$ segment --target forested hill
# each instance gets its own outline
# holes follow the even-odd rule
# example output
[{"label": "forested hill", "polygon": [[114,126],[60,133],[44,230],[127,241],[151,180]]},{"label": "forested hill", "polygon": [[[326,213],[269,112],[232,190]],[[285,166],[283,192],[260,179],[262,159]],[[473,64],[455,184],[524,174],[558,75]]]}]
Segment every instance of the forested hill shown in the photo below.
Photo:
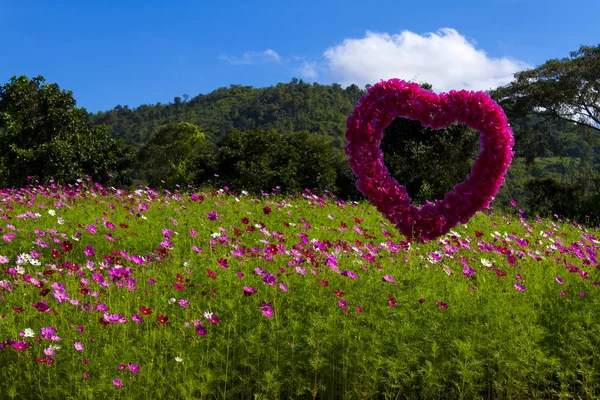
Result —
[{"label": "forested hill", "polygon": [[206,95],[199,95],[186,101],[177,96],[171,104],[143,105],[135,109],[119,106],[112,110],[89,115],[90,121],[95,124],[107,124],[110,128],[109,134],[116,138],[123,138],[127,143],[138,146],[143,145],[158,128],[168,123],[183,121],[194,124],[213,141],[234,129],[245,131],[261,129],[273,129],[281,133],[295,131],[307,131],[328,136],[335,140],[342,140],[345,129],[345,121],[352,111],[357,101],[366,92],[354,84],[344,89],[338,84],[329,85],[309,84],[294,78],[290,83],[281,83],[275,86],[263,88],[255,88],[248,86],[233,85],[228,88],[220,88]]}]

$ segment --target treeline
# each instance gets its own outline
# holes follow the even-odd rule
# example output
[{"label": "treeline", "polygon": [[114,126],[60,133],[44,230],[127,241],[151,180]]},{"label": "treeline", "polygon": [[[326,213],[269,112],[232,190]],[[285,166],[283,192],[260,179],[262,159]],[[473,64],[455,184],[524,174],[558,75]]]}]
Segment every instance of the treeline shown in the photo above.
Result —
[{"label": "treeline", "polygon": [[[308,189],[321,193],[327,190],[347,199],[360,199],[355,182],[343,151],[346,119],[365,90],[352,86],[309,84],[297,79],[266,88],[234,85],[192,98],[185,94],[168,104],[144,105],[134,109],[118,106],[113,110],[91,114],[76,106],[71,92],[62,90],[55,84],[46,84],[43,78],[14,77],[0,88],[0,186],[21,187],[36,179],[44,183],[51,179],[65,183],[87,175],[98,181],[124,186],[141,183],[170,189],[191,184],[197,187],[229,187],[234,190],[296,192]],[[530,214],[548,215],[555,213],[581,220],[595,218],[600,202],[600,148],[597,92],[594,85],[600,83],[600,56],[596,48],[583,48],[566,59],[549,61],[536,69],[517,74],[514,82],[490,93],[507,111],[515,136],[516,158],[493,205],[507,208],[512,197]],[[454,125],[438,131],[422,128],[418,122],[397,118],[386,130],[381,146],[390,173],[407,188],[414,201],[422,203],[429,199],[439,199],[457,183],[463,181],[478,153],[478,133],[462,125]],[[578,99],[586,100],[580,106],[586,117],[574,121],[571,114],[561,114],[561,100],[574,110]]]},{"label": "treeline", "polygon": [[206,95],[199,95],[190,99],[188,95],[177,97],[169,104],[143,105],[135,109],[119,105],[112,110],[89,115],[90,122],[97,125],[104,124],[110,127],[110,135],[115,138],[122,138],[127,143],[138,147],[146,143],[155,132],[166,124],[185,121],[198,126],[210,140],[215,140],[234,129],[242,131],[265,130],[273,130],[281,133],[297,131],[303,131],[326,136],[336,140],[337,145],[341,148],[345,127],[345,122],[358,100],[366,92],[354,84],[344,89],[338,84],[329,85],[309,84],[295,78],[289,84],[281,83],[275,86],[263,88],[255,88],[248,86],[233,85],[228,88],[220,88]]}]

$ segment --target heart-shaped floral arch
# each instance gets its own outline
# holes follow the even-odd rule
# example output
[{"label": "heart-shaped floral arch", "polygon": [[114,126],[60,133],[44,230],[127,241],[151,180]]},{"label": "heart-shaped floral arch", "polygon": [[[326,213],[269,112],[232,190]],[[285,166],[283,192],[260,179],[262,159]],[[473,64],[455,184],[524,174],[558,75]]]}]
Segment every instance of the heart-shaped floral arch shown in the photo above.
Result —
[{"label": "heart-shaped floral arch", "polygon": [[[346,137],[349,142],[345,149],[353,172],[357,178],[357,187],[383,215],[404,235],[410,240],[429,241],[447,233],[459,223],[465,223],[478,211],[488,206],[501,186],[512,159],[513,135],[503,110],[484,92],[475,92],[463,90],[437,94],[421,88],[415,83],[410,83],[397,79],[391,79],[371,86],[365,96],[361,98],[353,113],[348,119]],[[465,182],[460,183],[440,201],[418,208],[413,205],[405,187],[400,185],[388,172],[380,146],[384,130],[398,116],[418,121],[425,127],[439,129],[454,123],[462,123],[480,132],[480,152]]]}]

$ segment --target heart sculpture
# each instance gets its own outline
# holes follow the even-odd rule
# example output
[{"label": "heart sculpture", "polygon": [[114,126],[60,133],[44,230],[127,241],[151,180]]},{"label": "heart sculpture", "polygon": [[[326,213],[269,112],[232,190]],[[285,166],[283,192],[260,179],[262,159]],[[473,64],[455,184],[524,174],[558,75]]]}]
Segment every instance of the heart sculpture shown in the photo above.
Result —
[{"label": "heart sculpture", "polygon": [[[409,240],[429,241],[447,233],[459,223],[465,223],[478,211],[488,206],[501,186],[513,156],[512,148],[514,141],[511,129],[503,110],[484,92],[475,92],[463,90],[437,94],[420,88],[416,83],[410,83],[397,79],[391,79],[371,86],[365,96],[360,99],[354,111],[347,121],[346,137],[349,142],[345,149],[353,172],[357,178],[356,186],[385,217]],[[388,172],[380,146],[384,130],[398,116],[418,121],[425,127],[439,129],[454,123],[462,123],[480,132],[480,152],[465,182],[455,185],[453,191],[446,194],[442,200],[418,208],[413,205],[405,187],[400,185]]]}]

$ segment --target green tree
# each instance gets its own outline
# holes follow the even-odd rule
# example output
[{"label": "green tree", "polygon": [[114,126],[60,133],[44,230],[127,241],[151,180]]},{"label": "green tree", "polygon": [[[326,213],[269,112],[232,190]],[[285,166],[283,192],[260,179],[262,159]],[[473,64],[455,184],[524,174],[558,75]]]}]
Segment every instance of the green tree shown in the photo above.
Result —
[{"label": "green tree", "polygon": [[542,65],[535,68],[516,73],[514,81],[491,92],[491,94],[507,112],[509,118],[520,118],[534,114],[551,119],[560,119],[588,127],[600,133],[600,45],[597,46],[581,46],[579,50],[570,53],[570,57],[566,58],[549,60]]},{"label": "green tree", "polygon": [[152,135],[150,139],[140,150],[138,154],[138,161],[140,169],[145,175],[150,185],[154,187],[173,187],[177,184],[184,184],[191,183],[193,179],[191,165],[193,157],[199,149],[206,136],[193,124],[185,122],[177,122],[165,125],[160,128]]},{"label": "green tree", "polygon": [[40,76],[30,79],[25,76],[11,78],[7,84],[0,86],[0,182],[2,186],[17,187],[26,185],[29,176],[44,182],[53,179],[57,182],[66,183],[86,175],[99,182],[105,182],[112,178],[115,183],[128,183],[129,168],[132,164],[132,149],[108,137],[106,126],[95,126],[88,123],[86,109],[77,107],[71,91],[61,90],[57,84],[45,84],[44,78]]}]

